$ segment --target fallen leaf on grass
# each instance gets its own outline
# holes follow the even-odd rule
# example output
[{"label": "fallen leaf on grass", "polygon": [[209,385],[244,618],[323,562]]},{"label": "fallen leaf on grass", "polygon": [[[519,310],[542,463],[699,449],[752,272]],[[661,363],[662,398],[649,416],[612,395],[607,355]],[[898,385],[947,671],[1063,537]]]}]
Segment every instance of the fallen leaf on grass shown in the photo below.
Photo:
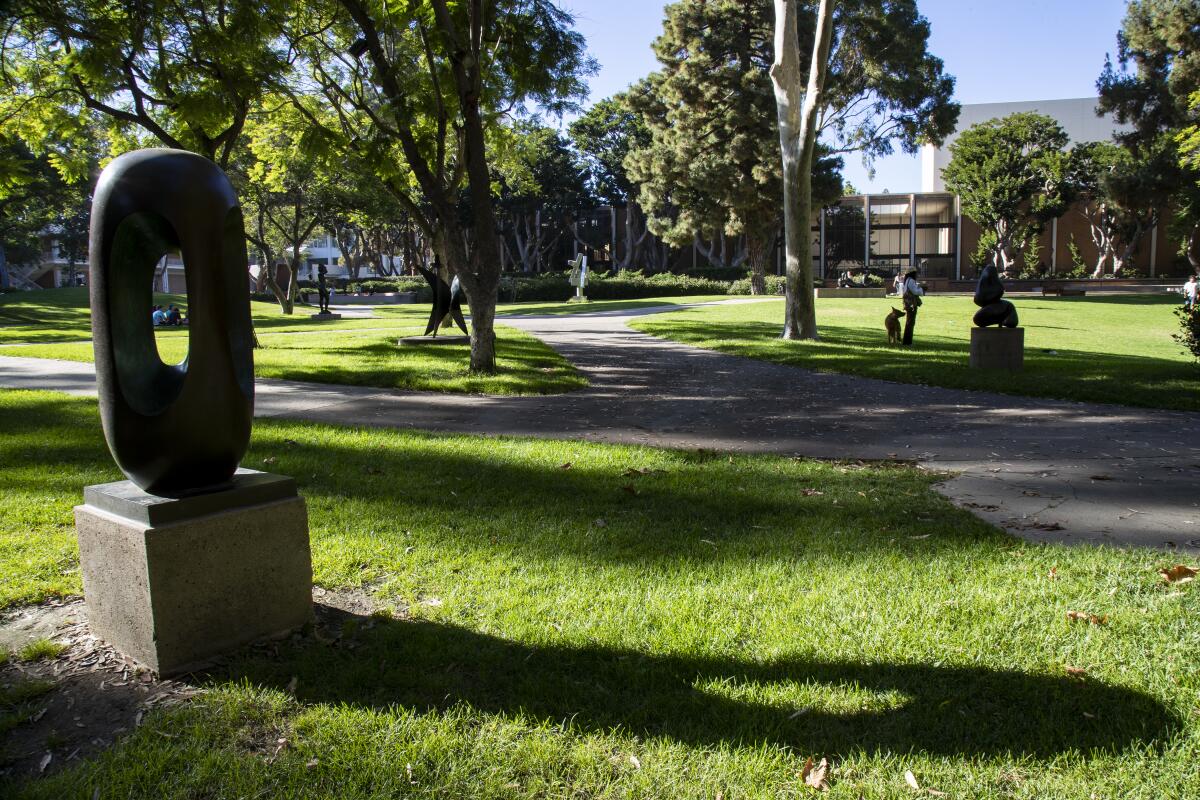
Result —
[{"label": "fallen leaf on grass", "polygon": [[1090,613],[1073,610],[1066,611],[1067,620],[1078,621],[1084,621],[1094,625],[1103,625],[1107,623],[1108,619],[1107,615],[1102,616]]},{"label": "fallen leaf on grass", "polygon": [[820,496],[825,493],[813,488],[806,488],[802,490],[802,491],[805,496]]},{"label": "fallen leaf on grass", "polygon": [[573,466],[571,462],[567,462],[562,464],[557,467],[562,470],[569,470]]},{"label": "fallen leaf on grass", "polygon": [[274,456],[263,459],[263,464],[273,464],[278,460]]},{"label": "fallen leaf on grass", "polygon": [[639,490],[635,487],[629,484],[620,487],[627,493],[635,496],[640,494]]},{"label": "fallen leaf on grass", "polygon": [[933,534],[926,534],[920,535],[907,537],[911,540],[922,540],[930,538]]},{"label": "fallen leaf on grass", "polygon": [[1172,567],[1159,570],[1158,574],[1169,584],[1181,584],[1193,581],[1200,572],[1183,564],[1179,564]]},{"label": "fallen leaf on grass", "polygon": [[800,776],[806,786],[822,791],[828,791],[830,787],[828,779],[830,768],[827,758],[822,758],[818,764],[814,766],[813,759],[809,757],[801,771]]},{"label": "fallen leaf on grass", "polygon": [[1051,568],[1048,574],[1048,578],[1051,580],[1056,580],[1058,576],[1058,571],[1056,566]]},{"label": "fallen leaf on grass", "polygon": [[51,761],[53,756],[51,752],[47,751],[42,757],[39,763],[39,773],[44,772],[47,767]]},{"label": "fallen leaf on grass", "polygon": [[629,759],[630,763],[635,767],[633,768],[640,770],[642,766],[640,761],[636,755],[630,755]]},{"label": "fallen leaf on grass", "polygon": [[1083,678],[1087,676],[1087,670],[1083,668],[1071,666],[1066,666],[1065,671],[1068,676],[1076,678]]},{"label": "fallen leaf on grass", "polygon": [[306,763],[306,768],[311,770],[316,768],[319,764],[319,759],[313,758]]},{"label": "fallen leaf on grass", "polygon": [[913,789],[919,791],[923,791],[932,796],[939,797],[947,796],[947,793],[934,789],[921,787],[912,771],[910,770],[905,772],[906,783]]},{"label": "fallen leaf on grass", "polygon": [[601,518],[597,518],[593,523],[595,527],[601,528],[606,527],[607,523],[605,519]]}]

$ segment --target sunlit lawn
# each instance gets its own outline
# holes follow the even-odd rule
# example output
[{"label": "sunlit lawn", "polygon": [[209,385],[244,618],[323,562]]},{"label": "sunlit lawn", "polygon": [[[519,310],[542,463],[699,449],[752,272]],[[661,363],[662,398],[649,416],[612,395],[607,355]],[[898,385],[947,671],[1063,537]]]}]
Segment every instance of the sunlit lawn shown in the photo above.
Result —
[{"label": "sunlit lawn", "polygon": [[[391,616],[345,619],[340,640],[310,636],[281,645],[278,657],[245,653],[203,683],[211,690],[178,712],[155,711],[118,747],[59,775],[0,792],[13,798],[364,798],[395,797],[511,798],[777,798],[817,796],[798,777],[807,757],[833,762],[831,798],[919,798],[903,775],[955,798],[1192,798],[1200,779],[1200,596],[1196,584],[1167,586],[1155,571],[1179,559],[1160,552],[1033,544],[1008,537],[929,491],[932,477],[914,469],[564,442],[446,436],[267,421],[258,423],[247,463],[295,476],[309,505],[316,582],[325,588],[367,587]],[[71,514],[85,484],[117,478],[102,441],[94,400],[4,390],[0,408],[0,607],[80,592]],[[1106,617],[1099,625],[1067,619],[1073,609]]]},{"label": "sunlit lawn", "polygon": [[899,302],[893,299],[821,299],[816,302],[821,342],[781,341],[783,301],[687,309],[635,320],[631,326],[644,332],[714,350],[823,371],[846,373],[902,382],[1075,400],[1200,411],[1200,368],[1171,337],[1178,329],[1177,298],[1162,296],[1122,296],[1071,298],[1014,297],[1025,332],[1025,370],[1017,375],[968,368],[971,319],[976,309],[970,297],[930,296],[919,313],[913,348],[888,346],[882,318]]},{"label": "sunlit lawn", "polygon": [[[545,394],[569,391],[586,386],[586,380],[573,366],[538,339],[508,326],[497,326],[497,355],[499,375],[487,376],[468,373],[469,351],[465,344],[400,346],[398,338],[423,334],[430,313],[427,306],[388,307],[378,318],[315,322],[309,319],[313,309],[297,307],[295,316],[283,315],[276,304],[252,303],[255,328],[262,347],[254,353],[257,377],[388,388],[494,394]],[[91,362],[93,355],[86,290],[69,289],[7,296],[0,303],[0,355],[59,359]],[[168,328],[155,331],[158,348],[162,360],[177,364],[187,355],[188,340],[187,328]],[[164,297],[161,302],[179,302],[186,308],[186,298]]]}]

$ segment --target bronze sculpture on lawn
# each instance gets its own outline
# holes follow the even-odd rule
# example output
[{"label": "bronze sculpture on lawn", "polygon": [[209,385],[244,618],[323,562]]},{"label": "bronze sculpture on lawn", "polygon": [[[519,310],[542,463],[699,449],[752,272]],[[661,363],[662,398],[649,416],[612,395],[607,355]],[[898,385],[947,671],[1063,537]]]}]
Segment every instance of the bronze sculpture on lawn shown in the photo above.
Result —
[{"label": "bronze sculpture on lawn", "polygon": [[974,302],[979,308],[973,319],[975,326],[982,327],[996,325],[1001,327],[1014,328],[1018,325],[1018,315],[1014,305],[1009,301],[1003,299],[1004,288],[995,265],[989,264],[982,270],[974,297]]},{"label": "bronze sculpture on lawn", "polygon": [[323,264],[318,267],[319,314],[329,314],[330,292],[327,282],[327,267]]},{"label": "bronze sculpture on lawn", "polygon": [[[254,399],[253,340],[247,284],[247,259],[242,214],[235,191],[219,167],[199,155],[171,149],[146,149],[119,156],[102,172],[94,194],[90,234],[90,293],[99,405],[106,440],[119,467],[142,491],[161,496],[176,496],[222,488],[232,479],[250,439]],[[150,313],[155,266],[165,254],[180,252],[185,265],[190,306],[187,356],[180,364],[166,365],[159,357]]]},{"label": "bronze sculpture on lawn", "polygon": [[449,314],[464,334],[468,334],[462,310],[463,296],[457,275],[449,286],[440,276],[440,261],[435,257],[434,266],[432,270],[419,266],[414,267],[428,282],[433,293],[433,308],[424,335],[436,337],[438,331]]}]

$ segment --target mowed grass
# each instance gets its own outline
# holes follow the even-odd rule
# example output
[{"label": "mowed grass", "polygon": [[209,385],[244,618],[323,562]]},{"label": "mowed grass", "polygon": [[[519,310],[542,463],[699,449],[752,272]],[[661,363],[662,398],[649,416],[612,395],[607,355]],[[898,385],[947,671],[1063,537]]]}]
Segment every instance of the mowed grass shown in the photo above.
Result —
[{"label": "mowed grass", "polygon": [[[445,392],[517,395],[562,393],[587,386],[587,381],[570,363],[536,338],[509,326],[497,326],[497,375],[483,375],[469,372],[469,348],[466,344],[398,345],[398,338],[423,334],[429,313],[427,306],[391,307],[377,319],[345,319],[325,324],[308,321],[311,309],[298,308],[294,316],[283,315],[275,304],[252,303],[252,313],[261,348],[255,351],[255,372],[258,377],[361,386]],[[0,306],[0,320],[25,320],[0,329],[0,355],[92,362],[93,354],[86,290],[71,289],[10,295],[21,300]],[[188,338],[187,328],[164,328],[155,331],[160,358],[169,363],[178,363],[187,356]],[[164,296],[159,302],[177,302],[186,308],[186,298]],[[40,314],[45,318],[40,322],[30,322]]]},{"label": "mowed grass", "polygon": [[[155,711],[118,747],[51,777],[0,790],[5,797],[234,798],[238,797],[673,798],[779,798],[816,796],[798,777],[808,757],[832,761],[830,798],[915,798],[904,774],[950,797],[1092,798],[1191,798],[1200,779],[1200,595],[1195,584],[1168,586],[1155,572],[1179,559],[1160,552],[1042,545],[1009,538],[931,492],[933,477],[906,466],[849,464],[564,442],[446,436],[268,421],[258,423],[245,464],[295,476],[308,503],[316,582],[324,588],[367,587],[390,613],[368,618],[344,615],[339,637],[307,636],[279,644],[278,656],[247,651],[204,681],[209,691],[180,711]],[[116,477],[100,436],[95,402],[52,394],[0,391],[0,603],[8,606],[79,591],[70,514],[85,484]],[[1069,620],[1068,610],[1100,615],[1104,624]]]},{"label": "mowed grass", "polygon": [[883,321],[890,308],[901,306],[897,299],[818,299],[817,314],[821,342],[781,341],[783,301],[686,309],[636,320],[631,326],[649,334],[723,352],[821,371],[845,373],[893,381],[1031,396],[1194,411],[1200,409],[1200,368],[1171,337],[1178,331],[1177,298],[1162,296],[1125,296],[1068,298],[1012,297],[1025,330],[1025,369],[1017,374],[968,368],[971,319],[976,309],[970,297],[928,296],[919,313],[913,347],[888,346]]}]

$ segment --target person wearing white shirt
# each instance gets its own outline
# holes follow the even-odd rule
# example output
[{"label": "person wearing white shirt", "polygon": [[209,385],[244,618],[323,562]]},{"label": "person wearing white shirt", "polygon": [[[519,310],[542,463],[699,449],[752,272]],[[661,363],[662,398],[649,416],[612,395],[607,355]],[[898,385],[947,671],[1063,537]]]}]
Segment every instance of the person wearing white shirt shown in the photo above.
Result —
[{"label": "person wearing white shirt", "polygon": [[904,274],[904,278],[899,287],[906,314],[906,318],[902,340],[902,345],[911,345],[914,331],[918,308],[921,302],[919,298],[925,294],[923,287],[916,281],[915,276],[919,273],[916,268],[910,267]]},{"label": "person wearing white shirt", "polygon": [[1184,305],[1185,309],[1190,310],[1197,306],[1198,296],[1200,292],[1200,286],[1195,275],[1191,275],[1182,288],[1182,292],[1184,295]]}]

